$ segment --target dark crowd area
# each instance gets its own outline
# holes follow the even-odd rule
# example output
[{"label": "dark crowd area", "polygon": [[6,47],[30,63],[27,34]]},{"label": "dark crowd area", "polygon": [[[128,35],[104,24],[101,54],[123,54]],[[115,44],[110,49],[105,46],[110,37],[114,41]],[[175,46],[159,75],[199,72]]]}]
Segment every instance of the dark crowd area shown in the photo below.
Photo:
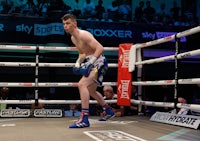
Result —
[{"label": "dark crowd area", "polygon": [[6,16],[6,15],[17,16],[42,17],[61,16],[65,13],[72,13],[76,15],[78,19],[82,19],[92,21],[101,21],[116,22],[125,21],[138,23],[157,24],[163,25],[186,26],[194,26],[198,25],[200,20],[200,16],[199,12],[200,4],[199,0],[179,0],[181,1],[175,0],[171,0],[167,1],[163,0],[162,3],[155,5],[155,2],[150,0],[89,0],[82,0],[84,1],[76,0],[69,1],[65,0],[0,0],[0,14]]}]

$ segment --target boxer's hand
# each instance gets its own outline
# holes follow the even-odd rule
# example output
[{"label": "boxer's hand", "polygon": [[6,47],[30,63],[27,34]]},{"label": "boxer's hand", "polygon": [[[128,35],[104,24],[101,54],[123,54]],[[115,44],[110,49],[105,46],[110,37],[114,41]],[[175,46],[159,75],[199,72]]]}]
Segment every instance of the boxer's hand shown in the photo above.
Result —
[{"label": "boxer's hand", "polygon": [[80,68],[80,71],[79,69],[80,74],[85,75],[83,76],[88,77],[92,68],[93,68],[93,64],[89,63],[91,62],[85,62],[87,63],[83,63]]},{"label": "boxer's hand", "polygon": [[81,63],[85,60],[82,58],[78,58],[76,61],[75,66],[76,68],[80,68]]},{"label": "boxer's hand", "polygon": [[91,56],[89,60],[85,63],[81,64],[80,71],[80,73],[86,77],[88,77],[92,68],[95,66],[93,65],[97,59],[97,57],[93,56]]},{"label": "boxer's hand", "polygon": [[82,58],[78,58],[76,61],[75,66],[71,69],[73,69],[73,73],[77,75],[80,75],[80,67],[81,63],[85,60]]}]

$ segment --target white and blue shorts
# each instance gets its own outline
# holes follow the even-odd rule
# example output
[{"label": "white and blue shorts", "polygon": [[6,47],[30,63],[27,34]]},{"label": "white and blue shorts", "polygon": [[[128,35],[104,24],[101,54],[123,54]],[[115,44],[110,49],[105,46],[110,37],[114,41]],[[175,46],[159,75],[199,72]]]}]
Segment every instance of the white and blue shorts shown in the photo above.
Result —
[{"label": "white and blue shorts", "polygon": [[[95,72],[95,75],[93,79],[97,84],[100,88],[101,87],[103,82],[103,79],[108,69],[108,65],[106,57],[103,55],[102,55],[95,61],[94,65],[94,68],[93,68]],[[90,58],[92,55],[89,56],[88,57],[87,55],[86,60],[90,59]]]}]

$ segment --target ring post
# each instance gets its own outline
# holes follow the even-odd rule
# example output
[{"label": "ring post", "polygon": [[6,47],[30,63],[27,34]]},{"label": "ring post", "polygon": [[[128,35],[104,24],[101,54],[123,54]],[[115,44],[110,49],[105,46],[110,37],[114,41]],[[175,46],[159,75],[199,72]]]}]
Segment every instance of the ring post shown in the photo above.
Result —
[{"label": "ring post", "polygon": [[[138,66],[137,71],[137,80],[138,82],[142,81],[143,66],[144,65],[138,65],[137,68]],[[142,60],[143,56],[143,55],[142,51],[143,53],[142,49],[138,48],[136,54],[137,52],[136,56],[138,57],[136,57],[138,62],[141,62],[143,59]],[[142,86],[140,85],[138,86],[137,95],[138,93],[137,98],[138,100],[142,100]],[[142,110],[142,104],[138,104],[138,115],[143,115]]]},{"label": "ring post", "polygon": [[35,64],[36,62],[35,69],[35,105],[38,106],[38,77],[39,63],[39,46],[36,46],[36,53]]},{"label": "ring post", "polygon": [[130,100],[131,100],[132,77],[132,73],[128,71],[129,67],[129,55],[130,49],[133,44],[128,44],[129,43],[125,44],[120,44],[119,46],[118,63],[118,81],[117,98],[117,104],[121,106],[130,106],[131,102]]},{"label": "ring post", "polygon": [[180,43],[180,38],[177,38],[177,35],[175,35],[175,50],[176,48],[175,53],[174,59],[175,57],[175,78],[174,93],[174,108],[177,114],[177,109],[178,111],[177,107],[178,99],[179,85],[178,81],[179,79],[179,72],[178,74],[179,67],[179,63],[180,61],[178,59],[178,55],[180,51],[179,45],[180,45],[179,41]]}]

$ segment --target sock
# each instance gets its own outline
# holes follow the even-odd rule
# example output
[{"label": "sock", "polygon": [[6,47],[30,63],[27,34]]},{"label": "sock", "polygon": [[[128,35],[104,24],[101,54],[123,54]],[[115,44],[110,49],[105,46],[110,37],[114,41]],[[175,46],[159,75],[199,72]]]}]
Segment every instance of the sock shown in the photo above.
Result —
[{"label": "sock", "polygon": [[81,108],[83,109],[81,110],[83,115],[83,117],[88,117],[89,113],[89,109],[85,108]]},{"label": "sock", "polygon": [[109,108],[109,105],[108,104],[104,104],[106,105],[102,106],[104,111]]},{"label": "sock", "polygon": [[85,108],[81,108],[83,109],[81,110],[83,114],[84,112],[84,115],[88,115],[89,113],[89,109]]},{"label": "sock", "polygon": [[88,121],[89,109],[83,108],[82,108],[81,112],[82,110],[82,112],[80,117],[78,121],[76,122],[78,123],[84,121]]}]

